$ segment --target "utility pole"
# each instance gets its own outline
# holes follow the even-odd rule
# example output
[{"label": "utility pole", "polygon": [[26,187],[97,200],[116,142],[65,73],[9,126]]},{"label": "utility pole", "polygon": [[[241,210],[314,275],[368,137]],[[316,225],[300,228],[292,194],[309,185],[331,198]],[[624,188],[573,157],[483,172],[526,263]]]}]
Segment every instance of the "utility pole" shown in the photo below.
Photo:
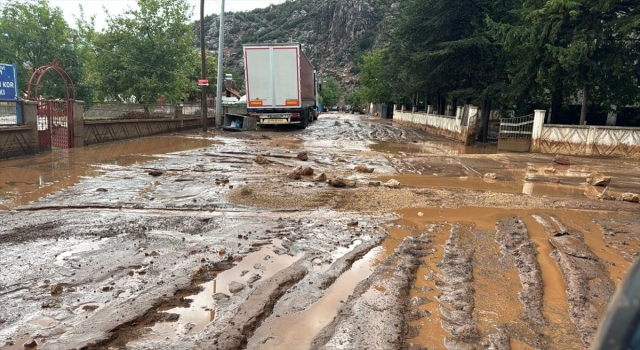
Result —
[{"label": "utility pole", "polygon": [[[206,69],[206,57],[205,42],[204,19],[204,4],[205,0],[201,0],[200,23],[200,33],[201,55],[201,69],[202,67],[201,77],[203,80],[207,80]],[[201,99],[202,129],[204,133],[208,131],[208,127],[207,94],[207,86],[202,83],[201,88],[202,92]]]},{"label": "utility pole", "polygon": [[216,121],[220,120],[221,125],[224,121],[222,115],[223,110],[222,105],[222,97],[223,71],[223,66],[224,36],[224,14],[225,0],[221,0],[220,24],[219,35],[218,58],[218,67],[217,86],[216,109]]}]

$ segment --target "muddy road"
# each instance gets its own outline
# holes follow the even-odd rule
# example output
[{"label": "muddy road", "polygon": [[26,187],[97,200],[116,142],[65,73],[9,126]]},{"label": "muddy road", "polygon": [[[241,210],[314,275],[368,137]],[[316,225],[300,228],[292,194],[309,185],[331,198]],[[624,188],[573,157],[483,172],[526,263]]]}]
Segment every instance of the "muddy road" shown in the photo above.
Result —
[{"label": "muddy road", "polygon": [[[570,158],[571,165],[557,165],[549,155],[495,153],[495,146],[471,147],[372,117],[324,113],[307,130],[277,129],[238,133],[189,133],[120,142],[0,162],[0,349],[587,349],[611,297],[640,250],[638,204],[600,199],[626,192],[640,193],[640,160]],[[609,188],[585,185],[586,176],[597,171],[613,177]]]}]

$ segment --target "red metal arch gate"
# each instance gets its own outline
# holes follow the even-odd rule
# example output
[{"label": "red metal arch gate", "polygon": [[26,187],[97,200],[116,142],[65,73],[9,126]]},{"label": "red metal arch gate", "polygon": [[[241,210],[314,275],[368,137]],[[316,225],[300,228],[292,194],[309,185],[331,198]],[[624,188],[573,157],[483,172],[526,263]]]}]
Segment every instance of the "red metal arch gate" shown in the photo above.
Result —
[{"label": "red metal arch gate", "polygon": [[44,101],[39,101],[37,113],[38,123],[38,134],[40,151],[46,151],[55,148],[65,149],[74,147],[73,129],[73,100],[60,101],[58,100],[48,100]]},{"label": "red metal arch gate", "polygon": [[[55,60],[48,66],[42,66],[35,70],[30,79],[27,92],[28,99],[38,101],[37,120],[39,143],[39,147],[41,151],[51,150],[53,148],[74,148],[74,134],[73,120],[74,104],[76,97],[76,91],[72,80],[68,73],[62,69]],[[49,70],[55,72],[63,82],[65,88],[66,100],[40,100],[39,89],[42,79]],[[32,87],[36,88],[32,95]],[[72,95],[68,94],[71,89]]]}]

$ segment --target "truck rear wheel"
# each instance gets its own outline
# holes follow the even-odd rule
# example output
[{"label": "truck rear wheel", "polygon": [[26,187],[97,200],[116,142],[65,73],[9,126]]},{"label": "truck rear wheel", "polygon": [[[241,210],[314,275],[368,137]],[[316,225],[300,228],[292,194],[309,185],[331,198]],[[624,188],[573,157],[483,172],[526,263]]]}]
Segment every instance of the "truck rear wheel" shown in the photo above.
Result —
[{"label": "truck rear wheel", "polygon": [[309,112],[306,110],[301,113],[301,121],[299,125],[298,123],[298,128],[303,129],[305,129],[309,124]]}]

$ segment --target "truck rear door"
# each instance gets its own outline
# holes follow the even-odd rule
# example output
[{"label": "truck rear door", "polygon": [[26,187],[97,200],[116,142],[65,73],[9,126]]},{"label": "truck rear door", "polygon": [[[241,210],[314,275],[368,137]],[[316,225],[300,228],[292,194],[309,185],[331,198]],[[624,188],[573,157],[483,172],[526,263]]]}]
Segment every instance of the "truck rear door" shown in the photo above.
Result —
[{"label": "truck rear door", "polygon": [[299,48],[295,46],[248,46],[244,48],[247,91],[247,104],[249,108],[292,108],[301,107],[299,83]]}]

